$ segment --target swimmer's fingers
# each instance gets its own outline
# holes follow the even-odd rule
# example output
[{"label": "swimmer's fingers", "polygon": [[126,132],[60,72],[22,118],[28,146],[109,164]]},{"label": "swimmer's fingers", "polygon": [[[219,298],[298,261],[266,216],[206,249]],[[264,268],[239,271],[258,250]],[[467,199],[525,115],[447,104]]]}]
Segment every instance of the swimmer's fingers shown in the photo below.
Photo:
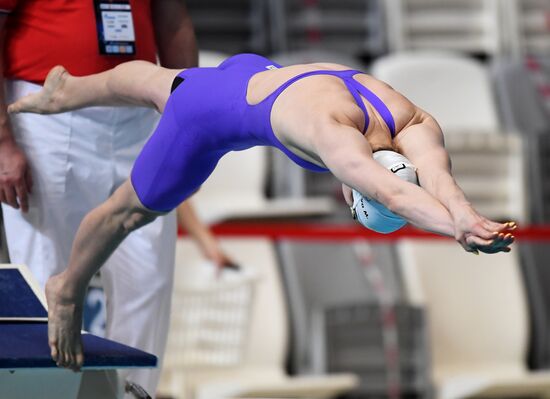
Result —
[{"label": "swimmer's fingers", "polygon": [[466,240],[468,247],[486,253],[490,254],[500,252],[509,252],[511,249],[508,247],[514,242],[515,238],[512,234],[508,233],[500,233],[492,240],[488,240],[475,236],[469,236]]},{"label": "swimmer's fingers", "polygon": [[506,231],[512,231],[516,229],[517,228],[517,224],[513,221],[511,221],[503,223],[499,223],[491,221],[487,219],[485,219],[483,223],[483,227],[487,229],[487,230],[499,232]]},{"label": "swimmer's fingers", "polygon": [[495,239],[493,244],[488,248],[500,249],[508,247],[515,241],[515,237],[510,233],[499,233],[497,237]]},{"label": "swimmer's fingers", "polygon": [[505,223],[505,230],[511,231],[516,230],[518,226],[517,226],[516,222],[512,221],[510,221]]},{"label": "swimmer's fingers", "polygon": [[495,240],[489,240],[476,236],[469,236],[466,240],[467,245],[472,248],[477,248],[485,246],[490,246],[495,244]]},{"label": "swimmer's fingers", "polygon": [[507,235],[511,235],[511,231],[515,230],[518,226],[514,222],[502,223],[498,223],[487,221],[485,221],[473,227],[470,234],[482,238],[486,240],[500,240]]},{"label": "swimmer's fingers", "polygon": [[353,200],[352,189],[346,185],[344,184],[342,184],[342,190],[343,196],[347,204],[351,207],[353,204]]},{"label": "swimmer's fingers", "polygon": [[468,243],[468,239],[466,237],[462,237],[459,239],[457,239],[457,241],[463,248],[466,252],[474,253],[475,254],[479,254],[479,252],[476,248],[474,243]]},{"label": "swimmer's fingers", "polygon": [[509,252],[511,249],[508,247],[515,241],[515,237],[512,234],[508,233],[506,234],[502,233],[500,234],[504,236],[501,239],[500,244],[497,248],[501,251],[505,252]]},{"label": "swimmer's fingers", "polygon": [[481,246],[477,248],[477,250],[486,254],[493,254],[501,252],[503,252],[507,253],[511,251],[511,248],[508,246],[497,246],[499,247],[490,246],[484,247],[486,246]]},{"label": "swimmer's fingers", "polygon": [[498,236],[498,230],[495,230],[490,228],[483,223],[478,223],[472,227],[468,235],[476,236],[486,240],[491,240]]}]

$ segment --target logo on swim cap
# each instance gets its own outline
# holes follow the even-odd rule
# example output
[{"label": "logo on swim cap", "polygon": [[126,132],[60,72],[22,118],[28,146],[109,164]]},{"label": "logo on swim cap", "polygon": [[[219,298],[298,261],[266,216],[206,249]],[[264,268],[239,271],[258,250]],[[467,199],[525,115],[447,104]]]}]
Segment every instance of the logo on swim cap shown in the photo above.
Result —
[{"label": "logo on swim cap", "polygon": [[273,65],[270,65],[266,66],[266,69],[270,70],[274,70],[279,69],[277,66]]},{"label": "logo on swim cap", "polygon": [[408,222],[392,212],[379,202],[364,196],[355,190],[352,190],[353,199],[352,216],[361,224],[368,229],[385,234],[393,232],[404,226]]}]

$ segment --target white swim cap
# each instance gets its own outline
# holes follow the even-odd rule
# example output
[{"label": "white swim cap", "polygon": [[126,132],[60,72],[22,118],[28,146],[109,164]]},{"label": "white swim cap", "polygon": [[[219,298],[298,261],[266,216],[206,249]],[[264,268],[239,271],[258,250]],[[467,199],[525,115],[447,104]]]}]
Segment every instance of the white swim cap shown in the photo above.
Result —
[{"label": "white swim cap", "polygon": [[[374,231],[385,234],[393,232],[401,228],[407,223],[406,220],[392,212],[382,204],[361,194],[355,190],[352,190],[353,197],[352,214],[362,225]],[[416,169],[406,157],[396,152],[392,151],[383,150],[373,153],[373,158],[380,164],[388,169],[402,179],[414,184],[418,184]]]}]

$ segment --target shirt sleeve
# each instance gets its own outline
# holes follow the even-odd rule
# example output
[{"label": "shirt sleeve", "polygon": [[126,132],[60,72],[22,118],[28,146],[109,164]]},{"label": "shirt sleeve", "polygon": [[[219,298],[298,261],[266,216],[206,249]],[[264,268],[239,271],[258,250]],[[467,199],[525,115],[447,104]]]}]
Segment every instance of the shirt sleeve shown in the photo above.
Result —
[{"label": "shirt sleeve", "polygon": [[10,13],[16,8],[18,1],[19,0],[0,0],[0,13]]}]

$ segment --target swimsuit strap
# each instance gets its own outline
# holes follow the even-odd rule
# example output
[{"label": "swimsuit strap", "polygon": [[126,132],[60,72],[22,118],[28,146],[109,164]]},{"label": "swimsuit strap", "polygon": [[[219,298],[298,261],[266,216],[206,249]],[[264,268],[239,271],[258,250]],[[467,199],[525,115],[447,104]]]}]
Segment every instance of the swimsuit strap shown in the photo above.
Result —
[{"label": "swimsuit strap", "polygon": [[[392,138],[395,137],[395,122],[392,115],[390,111],[382,100],[375,94],[370,90],[361,84],[357,81],[351,76],[347,79],[349,79],[352,87],[360,93],[376,110],[380,115],[385,122],[389,129],[391,134]],[[355,71],[358,73],[363,73],[359,71]]]},{"label": "swimsuit strap", "polygon": [[327,75],[336,76],[342,79],[358,105],[362,110],[365,116],[365,122],[363,132],[364,134],[370,122],[367,110],[361,98],[363,96],[375,108],[387,125],[393,138],[395,135],[395,123],[391,112],[378,96],[354,79],[353,76],[357,74],[362,74],[363,72],[355,70],[341,70],[337,71],[331,70],[317,70],[303,73],[291,78],[280,86],[264,100],[275,99],[287,88],[295,82],[307,77],[317,75]]},{"label": "swimsuit strap", "polygon": [[302,79],[310,76],[319,75],[330,75],[337,76],[343,79],[345,77],[339,75],[345,75],[341,72],[352,72],[348,70],[341,71],[323,70],[318,70],[312,71],[307,72],[297,75],[292,78],[288,80],[280,86],[272,93],[267,98],[276,98],[287,88],[295,82]]},{"label": "swimsuit strap", "polygon": [[364,135],[369,125],[370,121],[369,115],[364,103],[361,98],[360,94],[353,83],[353,78],[343,78],[343,80],[352,96],[353,96],[358,106],[360,107],[364,114],[365,119],[364,126],[362,132]]}]

